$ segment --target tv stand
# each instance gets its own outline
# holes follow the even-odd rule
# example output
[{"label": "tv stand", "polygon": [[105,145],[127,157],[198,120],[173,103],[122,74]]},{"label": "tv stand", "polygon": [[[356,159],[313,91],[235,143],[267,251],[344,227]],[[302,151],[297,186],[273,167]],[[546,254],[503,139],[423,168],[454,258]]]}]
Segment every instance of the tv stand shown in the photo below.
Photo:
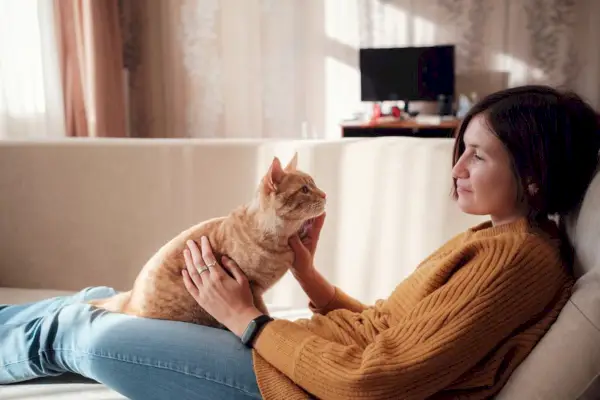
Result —
[{"label": "tv stand", "polygon": [[452,138],[460,123],[460,119],[444,119],[438,124],[430,124],[418,122],[414,119],[405,119],[383,118],[374,122],[364,121],[359,121],[345,122],[341,124],[342,138],[358,138],[371,137],[394,136],[402,136],[426,138]]}]

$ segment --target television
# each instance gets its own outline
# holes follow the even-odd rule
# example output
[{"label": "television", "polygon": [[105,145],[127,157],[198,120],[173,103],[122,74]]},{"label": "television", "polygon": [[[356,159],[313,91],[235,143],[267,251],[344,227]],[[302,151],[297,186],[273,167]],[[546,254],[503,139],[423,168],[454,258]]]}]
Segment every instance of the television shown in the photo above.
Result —
[{"label": "television", "polygon": [[359,65],[361,77],[361,100],[377,102],[384,101],[405,101],[405,110],[408,111],[408,101],[437,101],[441,94],[447,98],[454,96],[455,78],[455,45],[441,45],[439,46],[383,48],[360,48],[359,53]]}]

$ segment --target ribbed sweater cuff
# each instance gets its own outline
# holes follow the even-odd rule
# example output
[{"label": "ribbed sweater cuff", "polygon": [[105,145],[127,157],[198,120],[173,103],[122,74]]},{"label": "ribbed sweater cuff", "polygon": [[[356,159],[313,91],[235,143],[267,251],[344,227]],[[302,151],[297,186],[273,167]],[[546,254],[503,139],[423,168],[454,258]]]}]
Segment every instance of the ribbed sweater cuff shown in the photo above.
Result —
[{"label": "ribbed sweater cuff", "polygon": [[287,320],[276,320],[267,324],[262,330],[255,341],[253,346],[257,353],[277,369],[290,378],[294,379],[295,360],[297,360],[303,345],[312,335],[309,331]]},{"label": "ribbed sweater cuff", "polygon": [[357,300],[353,298],[336,286],[333,298],[326,305],[322,307],[318,308],[311,302],[309,302],[309,309],[314,313],[325,315],[330,312],[337,309],[346,309],[355,312],[360,312],[364,311],[367,307]]}]

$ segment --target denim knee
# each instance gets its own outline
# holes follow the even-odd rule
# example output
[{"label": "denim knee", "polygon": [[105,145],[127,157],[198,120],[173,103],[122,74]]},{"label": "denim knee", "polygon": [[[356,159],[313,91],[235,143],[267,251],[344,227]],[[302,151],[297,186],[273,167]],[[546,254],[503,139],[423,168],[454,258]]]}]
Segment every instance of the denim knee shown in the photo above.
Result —
[{"label": "denim knee", "polygon": [[89,301],[94,300],[111,297],[119,293],[113,288],[105,286],[96,286],[94,287],[87,287],[82,290],[78,293],[78,297],[80,297],[81,301]]}]

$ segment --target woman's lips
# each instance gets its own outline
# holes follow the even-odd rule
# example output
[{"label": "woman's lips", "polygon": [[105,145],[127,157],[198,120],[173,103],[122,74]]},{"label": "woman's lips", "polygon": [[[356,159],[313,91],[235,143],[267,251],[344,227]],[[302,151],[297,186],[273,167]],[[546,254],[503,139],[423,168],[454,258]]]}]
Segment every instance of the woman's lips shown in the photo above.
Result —
[{"label": "woman's lips", "polygon": [[459,186],[458,188],[457,186],[457,192],[460,193],[469,193],[472,191],[465,188]]}]

